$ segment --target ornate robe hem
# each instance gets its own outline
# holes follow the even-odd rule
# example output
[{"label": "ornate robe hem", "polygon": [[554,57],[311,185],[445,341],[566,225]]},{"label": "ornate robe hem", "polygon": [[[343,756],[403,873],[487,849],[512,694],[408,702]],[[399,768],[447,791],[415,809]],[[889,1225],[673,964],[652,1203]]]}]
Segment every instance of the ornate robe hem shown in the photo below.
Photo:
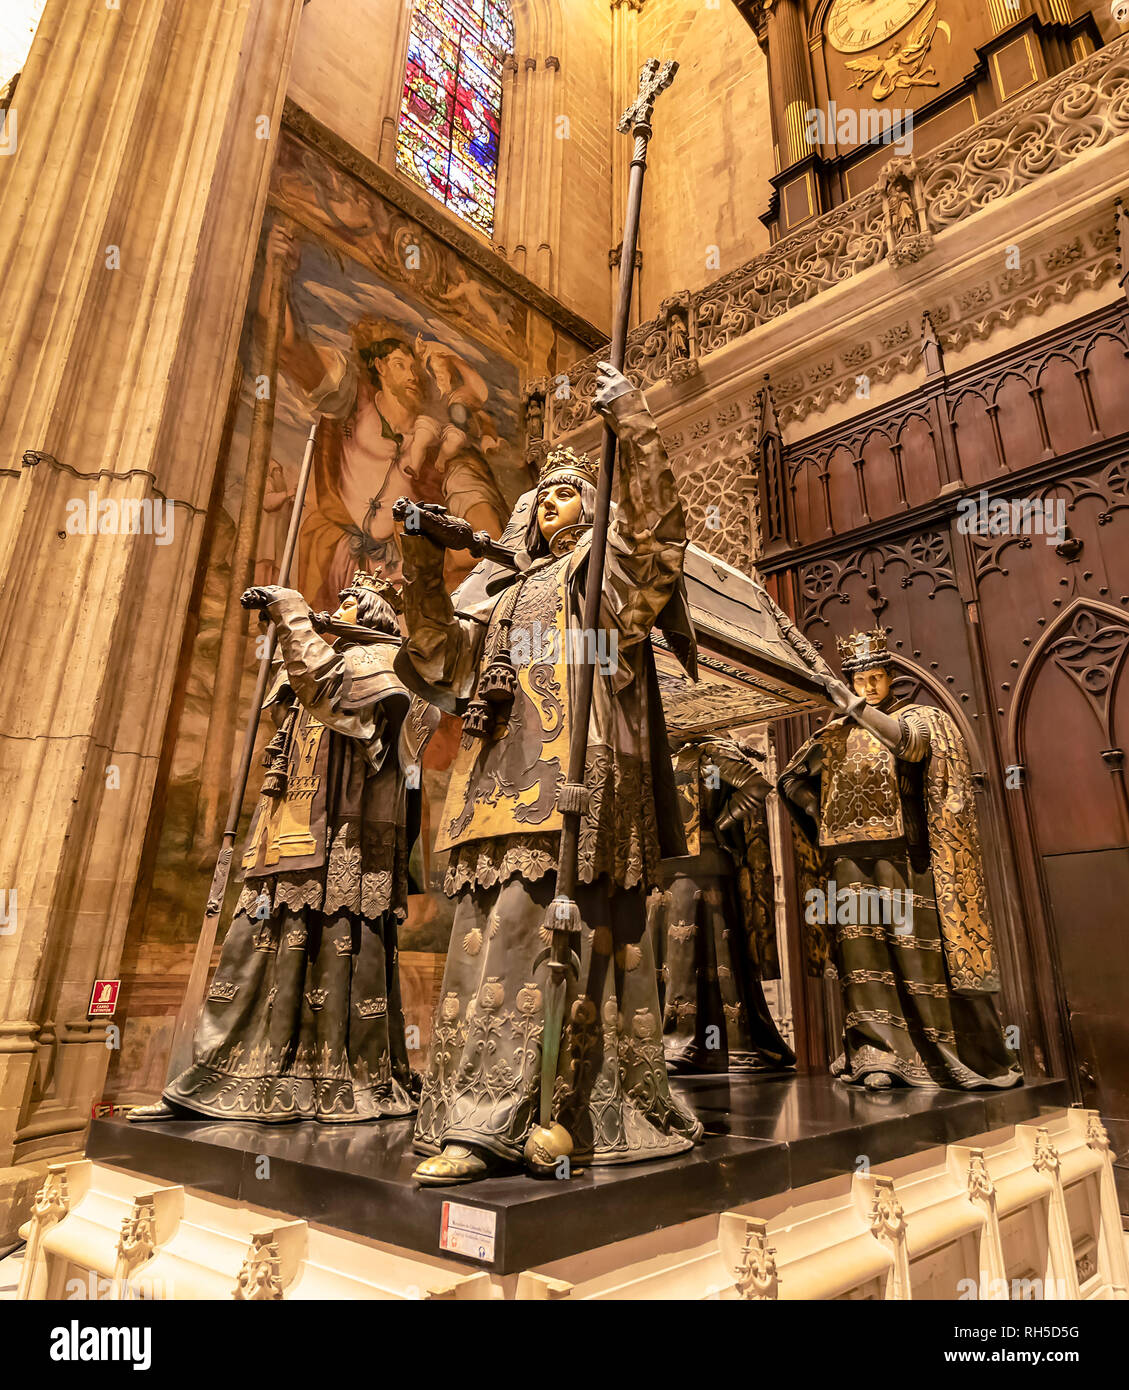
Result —
[{"label": "ornate robe hem", "polygon": [[[374,1088],[363,1088],[335,1078],[294,1078],[275,1075],[239,1076],[197,1063],[163,1091],[164,1098],[175,1106],[222,1120],[241,1119],[259,1123],[278,1124],[312,1120],[322,1123],[355,1123],[387,1118],[406,1118],[416,1114],[417,1104],[396,1080]],[[320,1101],[326,1090],[335,1090],[340,1098],[351,1091],[353,1104],[346,1109],[332,1098],[327,1106]]]}]

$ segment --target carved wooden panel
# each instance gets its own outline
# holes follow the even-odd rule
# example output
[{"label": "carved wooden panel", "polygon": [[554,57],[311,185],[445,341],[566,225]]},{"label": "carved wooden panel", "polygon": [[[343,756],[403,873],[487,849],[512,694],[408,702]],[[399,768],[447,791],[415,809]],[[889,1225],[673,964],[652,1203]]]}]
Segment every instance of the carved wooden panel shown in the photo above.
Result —
[{"label": "carved wooden panel", "polygon": [[954,481],[974,489],[1003,475],[1021,473],[1129,430],[1129,346],[1123,306],[1118,305],[968,371],[938,378],[928,389],[785,450],[794,540],[801,547],[832,535],[843,535],[934,499],[948,481],[946,454],[955,461]]}]

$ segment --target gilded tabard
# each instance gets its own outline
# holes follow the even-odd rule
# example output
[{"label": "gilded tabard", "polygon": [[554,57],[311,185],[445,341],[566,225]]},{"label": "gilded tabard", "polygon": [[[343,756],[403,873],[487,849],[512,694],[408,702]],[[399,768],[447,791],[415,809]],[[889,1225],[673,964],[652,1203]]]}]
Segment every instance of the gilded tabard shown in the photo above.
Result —
[{"label": "gilded tabard", "polygon": [[901,838],[905,830],[894,755],[868,731],[855,725],[832,723],[822,733],[824,760],[819,841],[823,847],[864,842],[884,842]]},{"label": "gilded tabard", "polygon": [[241,863],[246,879],[318,867],[325,863],[326,845],[326,794],[329,742],[324,724],[298,704],[289,755],[286,791],[282,797],[260,796]]},{"label": "gilded tabard", "polygon": [[[566,556],[524,578],[513,608],[511,634],[519,683],[506,730],[499,739],[462,738],[451,776],[437,840],[437,850],[446,850],[467,842],[520,832],[539,833],[559,831],[564,821],[555,803],[568,756],[566,609],[571,557]],[[496,609],[486,641],[486,651],[491,654],[498,637],[499,617]],[[523,644],[530,653],[528,663],[516,658]]]}]

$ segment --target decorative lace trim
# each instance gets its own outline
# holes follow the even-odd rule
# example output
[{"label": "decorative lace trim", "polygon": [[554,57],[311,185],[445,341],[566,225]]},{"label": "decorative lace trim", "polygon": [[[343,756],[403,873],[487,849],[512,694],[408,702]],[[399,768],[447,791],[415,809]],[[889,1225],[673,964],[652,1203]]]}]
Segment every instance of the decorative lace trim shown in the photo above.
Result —
[{"label": "decorative lace trim", "polygon": [[547,873],[556,871],[558,860],[559,832],[550,832],[539,835],[507,836],[476,841],[457,847],[452,851],[444,881],[444,892],[452,897],[465,887],[491,888],[517,875],[527,882],[535,882]]}]

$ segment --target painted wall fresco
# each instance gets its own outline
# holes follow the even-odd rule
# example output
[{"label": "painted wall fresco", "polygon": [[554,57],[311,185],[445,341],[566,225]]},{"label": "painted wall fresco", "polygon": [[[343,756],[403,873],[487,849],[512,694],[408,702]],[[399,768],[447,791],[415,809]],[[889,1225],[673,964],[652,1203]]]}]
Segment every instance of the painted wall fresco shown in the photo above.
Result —
[{"label": "painted wall fresco", "polygon": [[[400,574],[390,509],[398,495],[437,502],[497,535],[531,476],[524,462],[520,382],[578,357],[584,351],[535,310],[321,152],[289,134],[283,140],[259,251],[241,346],[242,381],[196,616],[198,627],[182,666],[183,695],[170,736],[168,771],[153,806],[148,857],[123,964],[123,1050],[111,1072],[106,1094],[123,1099],[161,1084],[159,1061],[201,922],[217,846],[206,830],[208,805],[226,807],[231,785],[204,786],[201,766],[210,725],[223,720],[236,731],[232,773],[256,678],[255,618],[249,629],[238,708],[217,708],[213,688],[245,474],[268,302],[265,265],[277,261],[289,275],[271,451],[254,571],[256,584],[275,581],[291,516],[306,437],[315,415],[323,416],[292,582],[316,609],[333,608],[356,568]],[[433,854],[431,844],[458,738],[458,722],[446,716],[424,760],[425,829],[420,866],[432,891],[414,897],[401,938],[406,1012],[418,998],[416,1022],[427,1036],[429,996],[450,936],[450,906],[440,890],[445,857]],[[246,828],[262,774],[256,758],[242,820]],[[453,586],[473,561],[452,554],[447,579]],[[225,924],[238,886],[232,882]],[[272,732],[264,719],[260,746]]]}]

